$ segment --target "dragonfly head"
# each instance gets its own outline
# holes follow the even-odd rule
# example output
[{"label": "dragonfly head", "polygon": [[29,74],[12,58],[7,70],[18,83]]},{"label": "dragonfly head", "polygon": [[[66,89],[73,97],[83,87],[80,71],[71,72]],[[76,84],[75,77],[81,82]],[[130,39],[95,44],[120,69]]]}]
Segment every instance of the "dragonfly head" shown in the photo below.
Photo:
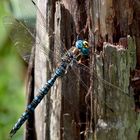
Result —
[{"label": "dragonfly head", "polygon": [[76,46],[76,50],[78,50],[78,55],[77,53],[76,58],[79,64],[80,63],[86,64],[88,62],[89,58],[89,43],[87,41],[83,40],[77,40],[76,43],[75,48]]},{"label": "dragonfly head", "polygon": [[83,40],[77,40],[76,43],[76,48],[80,50],[81,54],[84,56],[89,56],[89,43],[87,41]]}]

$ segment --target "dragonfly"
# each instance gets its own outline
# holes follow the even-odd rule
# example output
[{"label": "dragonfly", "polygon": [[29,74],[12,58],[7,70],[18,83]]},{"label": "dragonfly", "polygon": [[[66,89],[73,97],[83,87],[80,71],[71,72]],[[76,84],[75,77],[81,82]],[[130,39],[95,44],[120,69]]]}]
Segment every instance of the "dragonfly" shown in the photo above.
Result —
[{"label": "dragonfly", "polygon": [[[11,138],[12,137],[30,116],[41,101],[51,88],[54,84],[57,79],[65,74],[66,74],[70,67],[74,67],[74,66],[78,67],[83,70],[84,70],[89,73],[90,73],[90,67],[81,62],[83,62],[87,61],[89,59],[90,53],[90,48],[89,44],[86,40],[82,39],[76,41],[75,46],[74,46],[67,50],[65,48],[65,52],[60,57],[59,54],[60,50],[59,49],[57,54],[57,48],[56,50],[56,54],[54,57],[53,52],[53,50],[51,50],[52,58],[55,57],[55,56],[60,58],[59,66],[56,69],[53,75],[50,80],[47,81],[45,85],[41,88],[40,88],[38,93],[34,98],[32,102],[28,105],[25,111],[18,120],[12,129],[10,133]],[[30,29],[24,24],[18,20],[13,18],[14,17],[7,17],[4,22],[6,26],[11,26],[11,24],[15,26],[16,24],[16,28],[13,28],[13,33],[11,36],[11,37],[15,43],[15,45],[20,54],[26,62],[29,62],[30,57],[30,53],[32,49],[33,45],[32,42],[35,42],[37,34],[32,33]],[[99,81],[108,86],[118,90],[122,92],[122,93],[126,93],[121,88],[114,85],[98,76],[96,72],[94,72],[94,77]],[[40,44],[41,44],[42,48],[39,49],[48,57],[48,50],[46,49],[44,44],[42,44],[40,40],[35,43]],[[88,89],[88,87],[83,80],[80,79],[82,85],[83,83],[84,87]],[[39,12],[41,17],[43,18],[41,12]],[[18,38],[16,39],[17,35],[18,37],[19,35],[20,39]],[[52,36],[49,37],[52,37],[53,35],[53,29],[52,31]],[[23,42],[26,40],[28,42]],[[24,43],[24,45],[21,44]],[[16,33],[15,31],[16,29]]]},{"label": "dragonfly", "polygon": [[[41,88],[39,89],[39,93],[35,96],[33,100],[27,107],[25,111],[18,120],[12,129],[10,133],[11,138],[12,137],[22,125],[30,116],[30,114],[34,112],[34,111],[37,106],[48,92],[50,89],[54,84],[57,78],[62,76],[67,72],[68,68],[75,64],[78,65],[79,62],[85,60],[89,57],[89,44],[87,41],[83,40],[77,40],[76,43],[75,47],[72,47],[64,53],[64,54],[61,58],[60,64],[59,65],[56,69],[53,75],[50,80],[47,81],[45,85]],[[18,20],[13,18],[14,17],[5,17],[4,22],[6,26],[7,27],[13,25],[16,27],[16,31],[18,32],[18,35],[21,34],[23,35],[20,37],[21,41],[20,43],[17,37],[16,39],[14,35],[15,33],[15,28],[11,29],[13,30],[12,32],[13,34],[10,35],[14,42],[20,55],[22,55],[23,59],[27,62],[29,62],[30,57],[28,51],[29,53],[32,49],[31,48],[32,45],[23,44],[24,45],[20,46],[22,41],[22,40],[27,39],[27,42],[29,43],[33,42],[27,37],[22,34],[27,35],[28,32],[30,34],[29,37],[33,37],[33,41],[34,39],[33,33],[31,33],[23,23]],[[23,32],[22,28],[23,29],[24,27],[25,31]],[[46,49],[44,53],[46,53],[47,50]],[[25,37],[24,39],[22,38]],[[30,48],[27,48],[28,47]]]}]

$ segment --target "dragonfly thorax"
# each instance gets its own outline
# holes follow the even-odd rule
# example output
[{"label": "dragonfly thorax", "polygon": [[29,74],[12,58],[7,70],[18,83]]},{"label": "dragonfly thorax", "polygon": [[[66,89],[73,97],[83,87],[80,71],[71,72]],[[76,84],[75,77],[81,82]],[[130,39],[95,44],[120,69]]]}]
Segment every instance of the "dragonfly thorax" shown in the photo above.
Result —
[{"label": "dragonfly thorax", "polygon": [[79,61],[78,62],[82,60],[83,59],[85,59],[89,57],[89,46],[87,41],[83,40],[79,40],[77,41],[76,42],[76,46],[75,47],[71,47],[64,55],[61,60],[64,62],[67,62],[69,64],[73,62]]}]

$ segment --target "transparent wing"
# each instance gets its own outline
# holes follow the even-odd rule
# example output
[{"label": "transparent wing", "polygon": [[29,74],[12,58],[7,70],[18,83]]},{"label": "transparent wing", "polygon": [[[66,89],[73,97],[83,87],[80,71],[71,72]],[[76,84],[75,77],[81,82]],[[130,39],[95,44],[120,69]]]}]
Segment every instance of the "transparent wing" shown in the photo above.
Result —
[{"label": "transparent wing", "polygon": [[[36,44],[41,44],[38,46],[42,46],[38,49],[41,51],[45,54],[46,57],[48,57],[48,51],[49,53],[50,51],[49,56],[50,60],[54,60],[55,57],[55,60],[60,60],[62,54],[59,53],[61,52],[57,49],[55,50],[55,54],[54,56],[54,51],[47,48],[45,43],[41,43],[43,42],[39,39],[39,35],[35,33],[35,26],[29,26],[30,24],[28,20],[24,20],[20,21],[21,20],[16,19],[13,17],[7,16],[9,17],[4,17],[3,21],[6,29],[10,32],[10,35],[9,35],[14,44],[14,45],[16,48],[21,57],[28,63],[29,63],[30,58],[33,46],[34,48]],[[49,38],[53,38],[54,36],[52,32],[52,35],[49,36]],[[36,38],[36,37],[38,37],[37,41]],[[64,55],[64,51],[63,49],[63,53]],[[43,30],[43,27],[42,28]],[[62,50],[61,51],[62,53]]]},{"label": "transparent wing", "polygon": [[16,48],[18,52],[26,62],[28,62],[30,58],[30,56],[31,50],[34,45],[35,41],[35,32],[31,32],[26,26],[24,23],[12,17],[7,16],[9,17],[4,17],[3,21],[4,21],[5,28],[10,32],[10,35],[9,35],[14,44],[14,45]]}]

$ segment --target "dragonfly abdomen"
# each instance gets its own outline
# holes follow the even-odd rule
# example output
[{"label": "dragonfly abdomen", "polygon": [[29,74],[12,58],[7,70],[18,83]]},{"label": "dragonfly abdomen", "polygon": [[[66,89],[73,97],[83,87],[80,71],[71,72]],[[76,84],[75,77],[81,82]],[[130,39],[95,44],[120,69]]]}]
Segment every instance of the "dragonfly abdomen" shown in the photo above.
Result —
[{"label": "dragonfly abdomen", "polygon": [[31,104],[28,105],[26,110],[21,116],[18,120],[17,122],[12,129],[10,133],[11,138],[16,132],[29,117],[32,112],[34,112],[34,111],[37,106],[48,92],[50,89],[54,84],[54,83],[58,77],[62,76],[64,74],[67,67],[68,63],[64,62],[62,62],[60,66],[56,69],[55,73],[51,79],[49,80],[48,81],[39,91],[38,95],[36,96],[35,97],[31,103]]}]

